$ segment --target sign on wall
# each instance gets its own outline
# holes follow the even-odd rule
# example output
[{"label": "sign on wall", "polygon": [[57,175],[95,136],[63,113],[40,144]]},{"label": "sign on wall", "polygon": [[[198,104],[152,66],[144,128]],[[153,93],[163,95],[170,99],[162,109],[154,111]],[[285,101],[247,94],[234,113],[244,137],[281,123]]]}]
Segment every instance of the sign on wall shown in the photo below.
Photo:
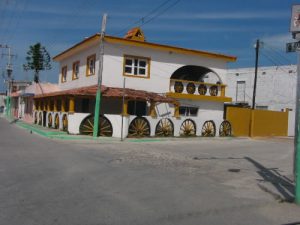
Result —
[{"label": "sign on wall", "polygon": [[300,32],[300,5],[293,5],[292,7],[292,11],[290,31],[293,33]]}]

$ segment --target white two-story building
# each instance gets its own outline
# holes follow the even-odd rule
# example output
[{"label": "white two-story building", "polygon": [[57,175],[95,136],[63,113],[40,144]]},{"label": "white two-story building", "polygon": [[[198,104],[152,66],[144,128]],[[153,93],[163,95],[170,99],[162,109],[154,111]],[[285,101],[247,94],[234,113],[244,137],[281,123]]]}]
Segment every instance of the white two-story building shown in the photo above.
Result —
[{"label": "white two-story building", "polygon": [[[100,128],[99,135],[120,137],[123,132],[123,136],[192,136],[197,135],[201,136],[230,135],[230,124],[223,120],[224,102],[231,102],[231,98],[226,97],[226,63],[235,61],[236,57],[220,54],[171,46],[147,42],[141,29],[135,28],[128,32],[124,38],[109,36],[105,36],[103,42],[104,47],[100,113]],[[42,125],[66,130],[72,134],[92,134],[93,130],[95,99],[98,79],[100,44],[100,34],[95,34],[57,55],[53,59],[60,64],[59,85],[61,91],[35,96],[36,109],[35,114],[36,122]]]}]

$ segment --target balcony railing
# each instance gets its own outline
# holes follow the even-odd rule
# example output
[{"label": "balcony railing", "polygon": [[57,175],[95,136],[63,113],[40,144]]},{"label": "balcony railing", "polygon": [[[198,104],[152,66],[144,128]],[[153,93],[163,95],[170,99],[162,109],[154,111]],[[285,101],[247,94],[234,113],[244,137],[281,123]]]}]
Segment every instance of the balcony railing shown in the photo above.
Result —
[{"label": "balcony railing", "polygon": [[169,89],[170,93],[185,94],[203,96],[224,97],[225,97],[225,91],[226,85],[222,84],[206,83],[202,82],[190,81],[185,80],[171,79],[170,81],[170,85]]}]

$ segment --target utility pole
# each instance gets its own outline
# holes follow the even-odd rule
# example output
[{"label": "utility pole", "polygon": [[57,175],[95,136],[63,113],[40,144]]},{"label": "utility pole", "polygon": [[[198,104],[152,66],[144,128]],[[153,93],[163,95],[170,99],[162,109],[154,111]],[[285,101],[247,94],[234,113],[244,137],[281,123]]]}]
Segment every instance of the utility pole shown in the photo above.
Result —
[{"label": "utility pole", "polygon": [[7,93],[6,106],[6,116],[9,118],[11,118],[11,101],[12,83],[12,70],[13,72],[11,61],[13,56],[16,56],[11,54],[11,48],[7,45],[1,45],[0,43],[0,48],[3,48],[8,49],[8,54],[3,54],[1,55],[6,55],[8,58],[8,62],[6,68],[7,75],[8,87]]},{"label": "utility pole", "polygon": [[102,81],[103,65],[104,45],[104,39],[106,27],[106,24],[107,14],[104,14],[102,20],[102,24],[100,36],[100,45],[99,60],[98,79],[98,85],[97,89],[95,105],[94,120],[93,137],[97,137],[98,136],[99,126],[100,105],[101,103],[101,91]]},{"label": "utility pole", "polygon": [[[294,169],[295,191],[295,203],[299,205],[300,205],[300,49],[296,47],[295,51],[297,51],[298,55],[297,77],[297,86],[296,91],[297,89],[296,100],[295,126],[294,159]],[[297,41],[299,45],[300,37],[300,5],[293,5],[292,8],[292,13],[291,17],[290,30],[294,39],[297,40]]]},{"label": "utility pole", "polygon": [[252,109],[255,109],[256,92],[257,80],[258,64],[259,53],[260,43],[259,39],[257,39],[255,47],[256,56],[255,61],[255,70],[254,85],[253,92],[252,105]]}]

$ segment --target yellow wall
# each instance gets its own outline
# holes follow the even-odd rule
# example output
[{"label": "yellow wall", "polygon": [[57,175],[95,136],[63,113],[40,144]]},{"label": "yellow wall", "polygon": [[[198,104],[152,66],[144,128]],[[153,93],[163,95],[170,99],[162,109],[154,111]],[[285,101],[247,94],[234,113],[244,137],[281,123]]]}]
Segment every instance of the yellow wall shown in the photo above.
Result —
[{"label": "yellow wall", "polygon": [[232,132],[234,136],[249,136],[253,137],[258,136],[288,136],[288,112],[282,112],[263,110],[254,110],[242,108],[232,107],[227,107],[226,118],[232,125]]},{"label": "yellow wall", "polygon": [[232,107],[227,107],[226,118],[231,124],[232,128],[232,135],[235,136],[249,136],[250,132],[250,125],[251,113],[251,109],[242,108]]},{"label": "yellow wall", "polygon": [[251,113],[253,113],[252,117],[253,119],[251,136],[287,136],[288,132],[288,111],[286,112],[281,112],[262,110],[255,110]]}]

